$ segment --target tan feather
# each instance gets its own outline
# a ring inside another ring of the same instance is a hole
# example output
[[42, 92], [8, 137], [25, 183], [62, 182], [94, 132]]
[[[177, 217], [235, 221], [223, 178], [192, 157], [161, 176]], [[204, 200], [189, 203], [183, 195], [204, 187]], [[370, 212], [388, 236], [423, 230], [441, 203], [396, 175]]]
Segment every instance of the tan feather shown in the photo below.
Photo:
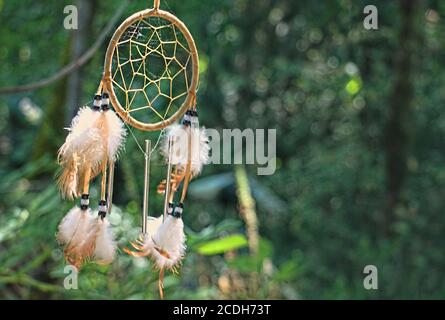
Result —
[[79, 159], [75, 153], [69, 159], [63, 160], [62, 167], [59, 172], [57, 178], [57, 184], [61, 193], [62, 197], [67, 199], [72, 200], [79, 195], [78, 189], [78, 185]]

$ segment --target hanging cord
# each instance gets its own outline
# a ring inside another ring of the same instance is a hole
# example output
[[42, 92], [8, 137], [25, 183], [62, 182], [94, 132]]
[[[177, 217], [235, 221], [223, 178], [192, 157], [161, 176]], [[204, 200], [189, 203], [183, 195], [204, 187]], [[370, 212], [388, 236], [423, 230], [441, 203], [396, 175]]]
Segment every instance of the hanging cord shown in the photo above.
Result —
[[[172, 203], [174, 198], [175, 192], [176, 191], [178, 186], [177, 185], [176, 177], [178, 176], [178, 169], [176, 165], [175, 166], [172, 175], [173, 178], [171, 179], [171, 183], [169, 199], [169, 203]], [[174, 185], [174, 189], [173, 187]]]
[[190, 93], [192, 97], [191, 102], [191, 109], [195, 111], [196, 111], [196, 96], [197, 90], [195, 91], [191, 91]]
[[161, 268], [159, 272], [158, 288], [161, 300], [162, 299], [164, 299], [164, 295], [163, 291], [164, 285], [163, 287], [164, 272], [164, 268]]
[[86, 166], [86, 170], [83, 183], [83, 194], [88, 194], [89, 192], [89, 185], [91, 174], [91, 168], [88, 164], [88, 166]]
[[[190, 123], [188, 141], [188, 156], [185, 174], [185, 178], [182, 191], [180, 202], [183, 203], [185, 200], [186, 195], [190, 180], [191, 180], [191, 174], [192, 152], [192, 130], [196, 130], [192, 123]], [[196, 111], [196, 91], [192, 93], [192, 110]]]
[[109, 164], [108, 184], [107, 197], [108, 206], [107, 207], [107, 214], [109, 215], [111, 212], [112, 203], [113, 199], [113, 192], [114, 172], [114, 168], [115, 164], [114, 161], [110, 161]]
[[96, 95], [100, 95], [102, 94], [103, 84], [103, 79], [101, 79], [100, 83], [96, 92]]
[[153, 9], [155, 10], [159, 10], [160, 4], [160, 0], [154, 0], [154, 2]]
[[104, 161], [104, 164], [102, 168], [102, 172], [101, 187], [101, 197], [100, 195], [101, 200], [105, 201], [106, 199], [106, 190], [107, 170], [107, 161]]
[[192, 152], [192, 130], [195, 129], [190, 126], [189, 128], [188, 141], [188, 156], [185, 174], [185, 178], [182, 191], [180, 202], [182, 203], [184, 202], [188, 187], [191, 176], [191, 172]]
[[166, 185], [164, 203], [163, 218], [163, 222], [167, 216], [168, 207], [169, 199], [171, 188], [171, 179], [172, 161], [172, 157], [173, 141], [172, 137], [168, 137], [168, 159], [167, 170]]
[[145, 140], [145, 148], [146, 146], [145, 152], [146, 156], [145, 157], [144, 180], [144, 196], [143, 200], [142, 221], [142, 233], [144, 236], [147, 232], [148, 206], [149, 208], [149, 191], [150, 173], [151, 147], [151, 141], [149, 140]]

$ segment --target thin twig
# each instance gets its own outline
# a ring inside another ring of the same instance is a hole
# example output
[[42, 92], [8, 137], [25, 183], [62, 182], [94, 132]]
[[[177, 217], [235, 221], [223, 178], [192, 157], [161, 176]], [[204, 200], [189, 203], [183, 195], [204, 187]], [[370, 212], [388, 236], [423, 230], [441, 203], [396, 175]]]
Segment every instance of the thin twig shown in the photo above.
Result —
[[31, 91], [44, 87], [66, 76], [75, 70], [83, 65], [92, 58], [95, 53], [101, 46], [117, 21], [120, 17], [128, 4], [128, 0], [127, 0], [122, 2], [122, 3], [110, 20], [97, 39], [89, 49], [82, 55], [77, 59], [73, 61], [64, 67], [54, 74], [44, 79], [29, 84], [17, 86], [10, 87], [0, 88], [0, 95], [5, 94], [9, 94], [22, 92]]

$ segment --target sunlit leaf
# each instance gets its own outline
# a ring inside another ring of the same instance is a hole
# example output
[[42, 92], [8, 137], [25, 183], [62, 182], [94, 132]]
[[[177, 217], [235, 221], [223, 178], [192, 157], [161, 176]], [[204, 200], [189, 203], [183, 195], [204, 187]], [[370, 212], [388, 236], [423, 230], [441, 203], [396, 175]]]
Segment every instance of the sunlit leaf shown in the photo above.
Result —
[[210, 241], [205, 243], [201, 245], [197, 248], [197, 252], [203, 255], [214, 255], [237, 249], [248, 246], [248, 242], [244, 235], [239, 234], [235, 234], [226, 237]]

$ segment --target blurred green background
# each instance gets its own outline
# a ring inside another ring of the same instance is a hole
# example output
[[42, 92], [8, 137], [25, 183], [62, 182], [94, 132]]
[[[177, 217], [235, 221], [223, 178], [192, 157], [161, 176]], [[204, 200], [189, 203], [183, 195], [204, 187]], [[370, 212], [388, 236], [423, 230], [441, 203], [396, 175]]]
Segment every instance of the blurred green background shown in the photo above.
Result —
[[[445, 1], [372, 1], [378, 8], [379, 30], [365, 30], [363, 9], [369, 1], [222, 0], [218, 1], [178, 0], [161, 0], [161, 8], [173, 13], [185, 22], [195, 39], [200, 55], [200, 81], [198, 104], [202, 125], [213, 128], [277, 128], [277, 170], [273, 176], [256, 176], [256, 166], [209, 165], [192, 184], [184, 217], [188, 239], [188, 253], [179, 275], [167, 275], [165, 281], [166, 299], [344, 299], [445, 298], [444, 218], [443, 213], [445, 186], [445, 118], [442, 111], [445, 95]], [[55, 239], [57, 224], [74, 203], [61, 200], [55, 185], [56, 153], [66, 134], [64, 129], [79, 106], [88, 103], [95, 91], [101, 74], [109, 34], [92, 59], [60, 80], [37, 90], [0, 96], [0, 299], [158, 299], [157, 276], [148, 260], [131, 258], [120, 250], [136, 237], [139, 229], [143, 184], [143, 156], [131, 136], [116, 170], [115, 185], [115, 203], [111, 220], [120, 249], [117, 259], [109, 266], [88, 265], [80, 272], [78, 290], [63, 289], [64, 263], [61, 249]], [[122, 2], [100, 0], [24, 1], [0, 0], [0, 88], [30, 83], [52, 75], [89, 48]], [[151, 215], [159, 215], [163, 199], [155, 193], [155, 186], [166, 170], [158, 156], [152, 163]], [[70, 3], [79, 7], [79, 31], [65, 30], [63, 9]], [[375, 265], [378, 269], [379, 290], [364, 290], [364, 265]], [[118, 21], [147, 6], [152, 1], [131, 1]], [[156, 135], [133, 130], [140, 144], [144, 138], [157, 139]], [[98, 196], [97, 181], [91, 191], [93, 202]]]

